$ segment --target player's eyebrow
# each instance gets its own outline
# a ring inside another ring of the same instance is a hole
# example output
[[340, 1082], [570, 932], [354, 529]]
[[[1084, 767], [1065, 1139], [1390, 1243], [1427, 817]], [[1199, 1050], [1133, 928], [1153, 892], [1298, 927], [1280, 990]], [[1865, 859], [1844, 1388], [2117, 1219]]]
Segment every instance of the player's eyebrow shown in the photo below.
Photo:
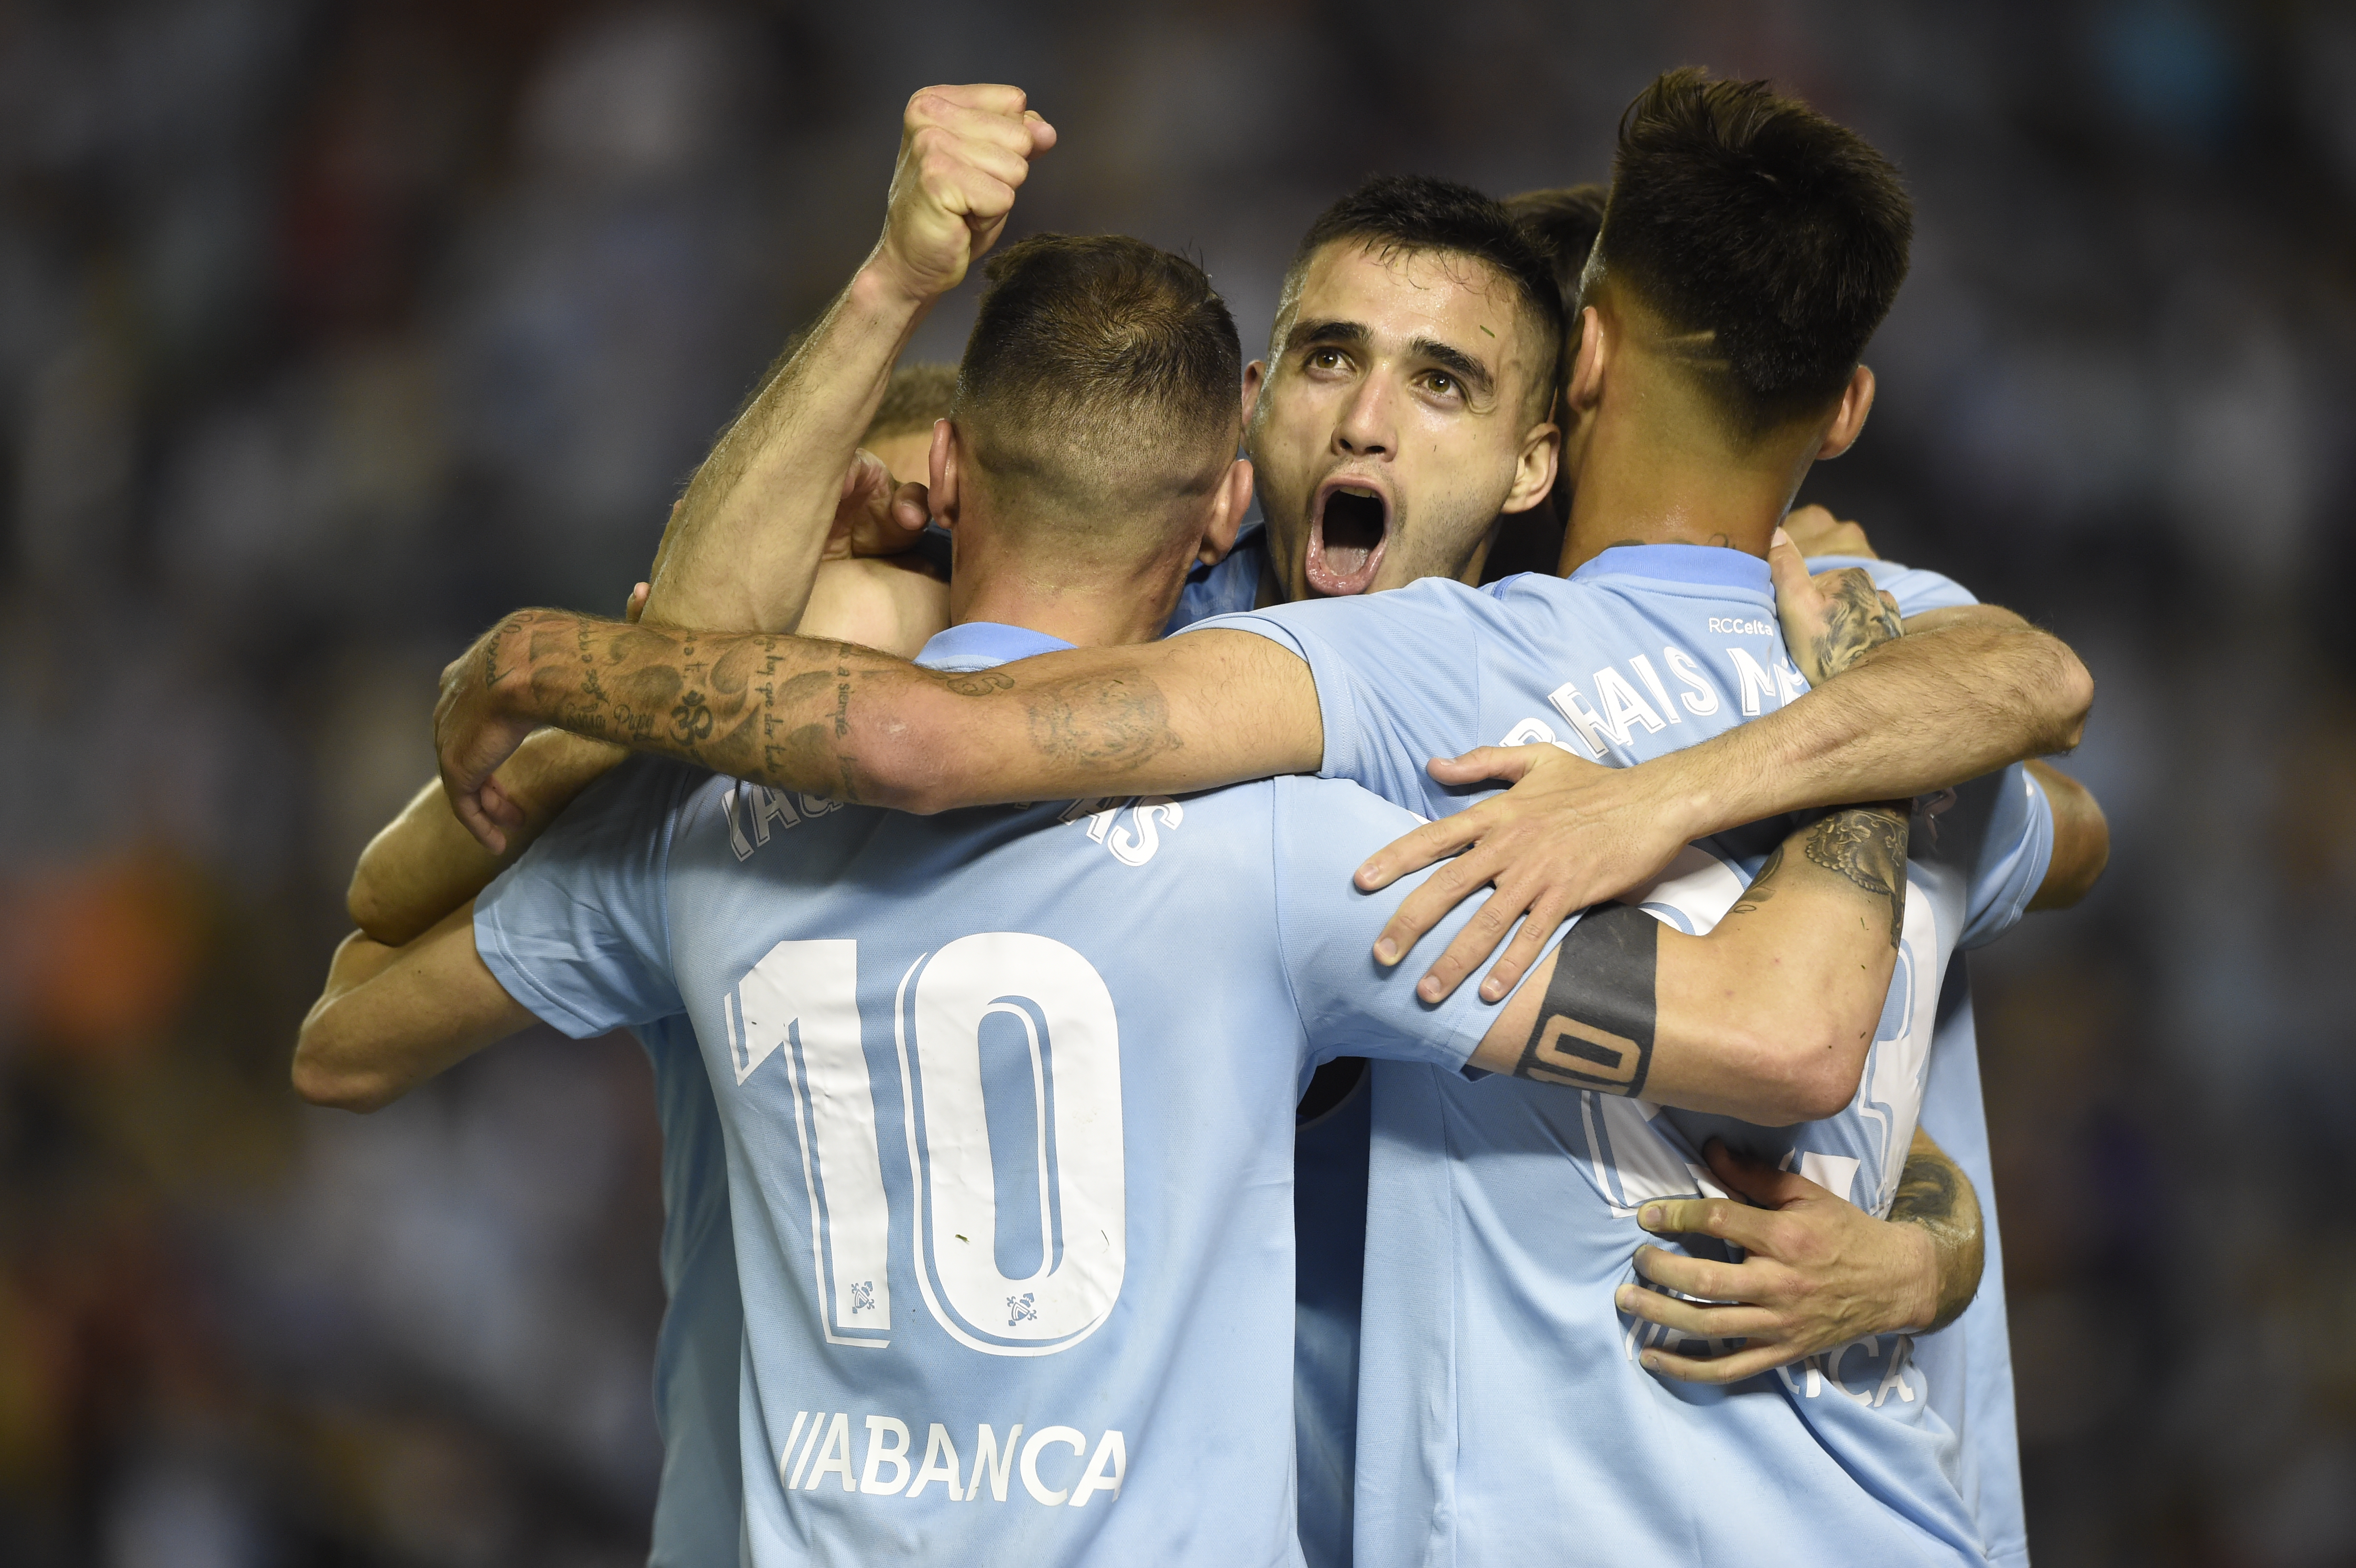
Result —
[[[1475, 400], [1487, 398], [1494, 389], [1494, 373], [1479, 358], [1440, 340], [1419, 336], [1408, 341], [1408, 354], [1457, 375]], [[1297, 322], [1286, 336], [1285, 349], [1288, 354], [1316, 345], [1362, 347], [1371, 340], [1372, 333], [1365, 324], [1336, 319], [1314, 319]]]
[[1494, 376], [1481, 360], [1451, 345], [1426, 336], [1410, 340], [1409, 352], [1457, 376], [1476, 399], [1485, 398], [1494, 391]]
[[1372, 337], [1369, 328], [1362, 323], [1333, 319], [1315, 319], [1297, 322], [1287, 335], [1285, 347], [1288, 354], [1317, 343], [1356, 347], [1365, 343]]

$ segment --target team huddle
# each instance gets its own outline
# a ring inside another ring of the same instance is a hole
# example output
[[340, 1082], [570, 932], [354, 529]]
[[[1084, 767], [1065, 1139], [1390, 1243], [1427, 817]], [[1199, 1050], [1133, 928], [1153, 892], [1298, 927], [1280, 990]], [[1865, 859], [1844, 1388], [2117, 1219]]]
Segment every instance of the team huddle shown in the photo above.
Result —
[[[1810, 466], [1859, 438], [1876, 391], [1861, 356], [1904, 279], [1912, 213], [1895, 170], [1858, 136], [1762, 83], [1663, 75], [1622, 116], [1612, 184], [1496, 199], [1445, 180], [1376, 177], [1317, 216], [1289, 269], [1265, 357], [1246, 364], [1231, 314], [1197, 264], [1125, 236], [999, 238], [1054, 130], [1012, 87], [932, 88], [910, 101], [882, 238], [698, 471], [623, 618], [519, 611], [448, 667], [434, 724], [442, 773], [366, 851], [352, 886], [356, 922], [296, 1046], [295, 1085], [314, 1101], [369, 1110], [536, 1021], [579, 1039], [631, 1029], [652, 1059], [665, 1150], [656, 1564], [792, 1563], [2026, 1563], [1998, 1252], [1964, 952], [2088, 891], [2108, 853], [2099, 808], [2037, 758], [2076, 743], [2093, 688], [2069, 648], [1937, 574], [1875, 560], [1861, 530], [1790, 505]], [[988, 254], [976, 323], [954, 375], [898, 362], [923, 315]], [[1491, 552], [1542, 517], [1560, 526], [1559, 557], [1481, 585]]]

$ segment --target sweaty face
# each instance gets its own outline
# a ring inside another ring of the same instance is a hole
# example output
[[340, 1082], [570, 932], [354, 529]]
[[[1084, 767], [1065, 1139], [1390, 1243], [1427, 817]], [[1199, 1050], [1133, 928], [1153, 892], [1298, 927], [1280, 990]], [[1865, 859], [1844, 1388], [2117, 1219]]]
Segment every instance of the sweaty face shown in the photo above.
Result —
[[1281, 344], [1266, 373], [1246, 435], [1276, 560], [1289, 598], [1353, 594], [1397, 587], [1424, 576], [1460, 576], [1511, 493], [1533, 419], [1526, 395], [1537, 368], [1513, 284], [1475, 260], [1450, 253], [1384, 254], [1342, 240], [1312, 257]]

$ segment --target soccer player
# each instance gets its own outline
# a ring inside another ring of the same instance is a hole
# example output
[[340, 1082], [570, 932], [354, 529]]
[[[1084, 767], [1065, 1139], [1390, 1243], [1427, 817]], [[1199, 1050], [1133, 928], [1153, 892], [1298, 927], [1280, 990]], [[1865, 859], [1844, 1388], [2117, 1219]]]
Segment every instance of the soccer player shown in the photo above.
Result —
[[[1989, 1561], [2000, 1568], [2026, 1568], [2028, 1553], [2005, 1292], [1982, 1291], [1953, 1325], [1916, 1342], [1914, 1359], [1937, 1398], [1936, 1407], [1962, 1439], [1957, 1485], [1975, 1514]], [[1940, 989], [1922, 1119], [1969, 1180], [1984, 1192], [1993, 1191], [1993, 1175], [1966, 960], [1957, 954]], [[1975, 603], [1972, 594], [1947, 578], [1879, 560], [1862, 528], [1815, 506], [1794, 508], [1785, 526], [1814, 570], [1862, 568], [1912, 616]], [[2054, 856], [2029, 911], [2069, 908], [2090, 891], [2108, 859], [2108, 833], [2100, 806], [2083, 785], [2040, 761], [2024, 764], [2056, 816]], [[1982, 1219], [1987, 1268], [1992, 1278], [2004, 1277], [2000, 1220], [1992, 1203]], [[1668, 1229], [1703, 1230], [1705, 1204], [1673, 1205]], [[1943, 1171], [1927, 1163], [1907, 1179], [1936, 1184]], [[1638, 1305], [1648, 1308], [1665, 1298], [1647, 1296]], [[1690, 1369], [1706, 1376], [1709, 1362], [1694, 1362]]]
[[[924, 475], [935, 421], [947, 412], [955, 373], [944, 366], [892, 367], [923, 310], [877, 306], [875, 288], [854, 285], [777, 365], [675, 507], [666, 548], [680, 531], [755, 517], [776, 577], [753, 581], [709, 554], [669, 572], [657, 615], [792, 628], [914, 654], [946, 620], [946, 586], [909, 573], [896, 553], [926, 517], [893, 476]], [[734, 1568], [741, 1491], [736, 1407], [742, 1324], [720, 1131], [709, 1082], [684, 1018], [651, 1020], [636, 1030], [652, 1062], [663, 1149], [665, 1316], [655, 1355], [655, 1404], [664, 1454], [651, 1531], [650, 1568]], [[1025, 110], [1019, 92], [947, 90], [913, 103], [884, 232], [861, 282], [886, 270], [925, 278], [935, 297], [992, 242], [1032, 156], [1053, 145], [1053, 129]], [[533, 737], [501, 773], [531, 824], [504, 856], [487, 853], [451, 814], [438, 784], [430, 784], [363, 852], [347, 900], [355, 923], [370, 943], [394, 948], [414, 941], [477, 894], [584, 785], [616, 765], [624, 752], [553, 731]], [[839, 370], [861, 357], [841, 351], [846, 340], [862, 346], [867, 383], [827, 422], [791, 399], [798, 357], [821, 357]], [[855, 432], [865, 453], [817, 483], [796, 485], [806, 439], [830, 445]], [[635, 620], [647, 596], [642, 583], [624, 618]], [[806, 490], [816, 498], [801, 507], [779, 496]], [[844, 554], [853, 536], [873, 559]], [[806, 599], [791, 590], [795, 573], [809, 585]]]
[[[1414, 819], [1348, 783], [1289, 778], [1179, 799], [1093, 800], [920, 817], [776, 793], [688, 767], [638, 764], [581, 798], [475, 906], [400, 950], [348, 943], [296, 1052], [296, 1082], [312, 1098], [368, 1107], [537, 1017], [579, 1037], [687, 1014], [718, 1097], [744, 1310], [744, 1521], [751, 1562], [1298, 1563], [1291, 1491], [1290, 1119], [1314, 1060], [1342, 1049], [1446, 1067], [1531, 1073], [1622, 1009], [1645, 1008], [1653, 1083], [1672, 1102], [1772, 1111], [1847, 1092], [1887, 992], [1907, 835], [1903, 808], [1848, 808], [1799, 831], [1740, 912], [1702, 940], [1670, 934], [1636, 952], [1589, 922], [1503, 1007], [1466, 991], [1434, 1004], [1365, 956], [1387, 907], [1349, 886], [1350, 869]], [[1232, 539], [1249, 481], [1235, 453], [1238, 355], [1228, 313], [1194, 265], [1129, 239], [1040, 236], [992, 259], [932, 501], [957, 537], [956, 624], [926, 645], [926, 667], [984, 686], [1009, 657], [1157, 635], [1193, 558]]]
[[[1433, 798], [1416, 760], [1487, 734], [1561, 741], [1622, 762], [1672, 752], [1675, 725], [1719, 729], [1799, 690], [1798, 675], [1782, 663], [1758, 553], [1809, 463], [1854, 439], [1872, 391], [1855, 358], [1903, 272], [1904, 198], [1869, 148], [1786, 104], [1760, 144], [1738, 148], [1800, 178], [1803, 196], [1821, 200], [1824, 163], [1854, 197], [1843, 242], [1763, 248], [1788, 265], [1760, 290], [1697, 298], [1676, 254], [1602, 276], [1572, 384], [1580, 509], [1650, 537], [1737, 545], [1726, 553], [1643, 547], [1567, 584], [1513, 583], [1498, 596], [1451, 595], [1431, 582], [1373, 602], [1270, 611], [1256, 629], [1290, 650], [1253, 650], [1222, 629], [1108, 658], [1067, 656], [954, 691], [857, 654], [771, 640], [759, 655], [809, 690], [778, 680], [742, 698], [714, 691], [706, 734], [634, 737], [762, 777], [930, 805], [1063, 786], [1188, 787], [1242, 766], [1352, 771], [1408, 798]], [[1711, 830], [1833, 788], [1827, 758], [1845, 752], [1860, 763], [1840, 788], [1916, 793], [2073, 738], [2087, 696], [2082, 669], [2034, 633], [1981, 619], [1895, 645], [1843, 678], [1838, 709], [1804, 699], [1705, 746], [1647, 763], [1655, 774], [1697, 781], [1704, 754], [1763, 759], [1746, 777], [1692, 784], [1665, 819]], [[614, 693], [678, 692], [689, 675], [675, 656], [562, 618], [522, 616], [487, 641], [498, 683], [445, 689], [455, 796], [506, 743], [463, 754], [475, 731], [560, 713], [581, 727], [619, 734], [616, 698], [584, 691], [530, 647], [558, 631], [609, 660]], [[1932, 692], [1901, 672], [1900, 656], [1938, 643], [2005, 660], [2034, 711], [2021, 716], [1966, 699], [1909, 737], [1928, 756], [1945, 751], [1946, 776], [1856, 728], [1877, 709], [1898, 729]], [[1529, 389], [1526, 369], [1504, 386], [1468, 325], [1502, 343], [1521, 325], [1501, 312], [1499, 331], [1472, 316], [1428, 337], [1457, 360], [1422, 383], [1430, 400], [1479, 418]], [[1379, 357], [1371, 324], [1348, 318], [1295, 322], [1271, 384], [1292, 368], [1347, 391], [1373, 381], [1356, 365]], [[1724, 112], [1728, 94], [1671, 78], [1633, 122], [1636, 133], [1697, 129], [1716, 157], [1743, 116]], [[1661, 821], [1607, 823], [1627, 838], [1601, 875], [1662, 865]], [[1775, 338], [1776, 304], [1792, 303], [1794, 284], [1815, 283], [1813, 330]], [[1320, 495], [1382, 499], [1379, 467], [1331, 477]], [[1344, 431], [1338, 468], [1388, 455], [1379, 439], [1351, 443]], [[723, 639], [699, 646], [715, 673], [745, 653]], [[1372, 264], [1412, 268], [1416, 261], [1366, 245]], [[1733, 365], [1738, 348], [1765, 341], [1764, 358]]]

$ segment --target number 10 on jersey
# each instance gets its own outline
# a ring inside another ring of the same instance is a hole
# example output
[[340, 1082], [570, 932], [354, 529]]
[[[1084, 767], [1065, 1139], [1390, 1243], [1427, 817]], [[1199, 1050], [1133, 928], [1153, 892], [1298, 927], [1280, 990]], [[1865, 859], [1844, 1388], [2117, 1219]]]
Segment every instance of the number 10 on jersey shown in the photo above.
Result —
[[[991, 933], [965, 936], [917, 959], [897, 983], [892, 1020], [915, 1212], [910, 1218], [914, 1274], [929, 1315], [958, 1342], [985, 1354], [1049, 1355], [1080, 1342], [1102, 1324], [1118, 1298], [1125, 1267], [1125, 1180], [1118, 1028], [1110, 994], [1096, 969], [1069, 945], [1032, 933]], [[847, 939], [778, 943], [723, 1001], [732, 1061], [741, 1085], [774, 1053], [783, 1058], [799, 1147], [820, 1327], [829, 1344], [884, 1348], [892, 1329], [888, 1221], [878, 1122], [858, 1008], [857, 944]], [[999, 1186], [985, 1115], [981, 1031], [990, 1018], [1018, 1032], [1027, 1051], [1036, 1190], [1012, 1201], [1037, 1202], [1038, 1267], [1026, 1277], [1009, 1277], [998, 1266]]]

